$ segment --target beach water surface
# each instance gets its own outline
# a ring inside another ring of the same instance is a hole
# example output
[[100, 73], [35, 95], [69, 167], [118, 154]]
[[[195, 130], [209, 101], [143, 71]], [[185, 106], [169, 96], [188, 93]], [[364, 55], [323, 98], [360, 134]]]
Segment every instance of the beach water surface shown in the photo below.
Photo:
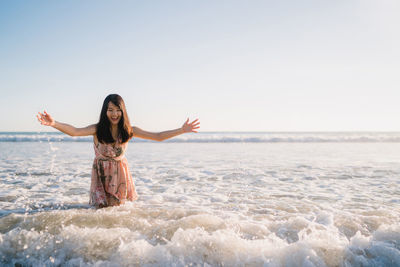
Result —
[[0, 265], [9, 266], [153, 266], [400, 266], [400, 134], [320, 133], [216, 133], [192, 134], [163, 143], [131, 141], [126, 154], [139, 196], [138, 200], [121, 206], [96, 210], [88, 206], [91, 168], [94, 157], [93, 147], [90, 138], [72, 138], [59, 134], [33, 133], [2, 133], [0, 139]]

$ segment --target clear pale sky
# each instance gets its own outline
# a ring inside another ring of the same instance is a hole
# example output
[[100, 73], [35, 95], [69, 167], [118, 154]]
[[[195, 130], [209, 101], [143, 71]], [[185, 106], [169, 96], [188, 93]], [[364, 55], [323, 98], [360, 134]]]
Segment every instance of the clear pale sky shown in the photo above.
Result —
[[187, 117], [201, 119], [201, 131], [400, 131], [400, 92], [400, 1], [372, 0], [238, 1], [207, 0], [199, 1], [22, 1], [3, 0], [0, 4], [0, 131], [50, 131], [36, 121], [35, 114], [45, 109], [57, 120], [79, 127], [97, 122], [103, 100], [110, 93], [117, 93], [124, 97], [131, 123], [151, 132], [179, 128]]

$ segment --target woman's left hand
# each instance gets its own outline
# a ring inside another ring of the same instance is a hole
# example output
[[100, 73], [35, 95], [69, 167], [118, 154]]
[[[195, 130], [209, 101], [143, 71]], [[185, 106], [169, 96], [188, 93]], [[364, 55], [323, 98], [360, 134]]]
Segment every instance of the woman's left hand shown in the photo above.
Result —
[[184, 124], [183, 123], [182, 129], [184, 133], [192, 132], [196, 132], [197, 133], [196, 129], [201, 128], [198, 125], [201, 123], [197, 121], [199, 120], [197, 119], [193, 121], [194, 122], [189, 123], [189, 117]]

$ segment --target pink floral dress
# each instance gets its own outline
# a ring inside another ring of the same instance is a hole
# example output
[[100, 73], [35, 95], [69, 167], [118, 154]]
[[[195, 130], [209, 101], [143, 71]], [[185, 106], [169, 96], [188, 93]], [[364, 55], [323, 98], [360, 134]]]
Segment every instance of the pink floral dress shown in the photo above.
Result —
[[138, 198], [129, 168], [127, 162], [127, 160], [124, 154], [127, 147], [127, 142], [122, 144], [117, 141], [115, 144], [101, 144], [103, 143], [94, 144], [95, 156], [93, 165], [91, 178], [90, 199], [89, 204], [98, 208], [123, 204], [126, 200], [133, 201]]

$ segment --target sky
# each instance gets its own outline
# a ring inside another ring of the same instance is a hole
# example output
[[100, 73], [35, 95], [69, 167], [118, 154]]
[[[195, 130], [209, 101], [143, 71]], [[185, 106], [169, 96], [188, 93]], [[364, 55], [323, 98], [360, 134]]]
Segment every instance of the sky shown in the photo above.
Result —
[[400, 131], [399, 113], [400, 63], [400, 2], [395, 0], [338, 0], [226, 1], [222, 0], [182, 1], [111, 1], [97, 0], [45, 1], [3, 0], [0, 4], [0, 131], [52, 131], [50, 127], [41, 126], [35, 118], [36, 112], [46, 110], [58, 121], [81, 127], [97, 123], [104, 98], [111, 93], [117, 93], [123, 97], [131, 123], [147, 131], [163, 131], [181, 127], [185, 120], [198, 118], [201, 123], [200, 131]]

